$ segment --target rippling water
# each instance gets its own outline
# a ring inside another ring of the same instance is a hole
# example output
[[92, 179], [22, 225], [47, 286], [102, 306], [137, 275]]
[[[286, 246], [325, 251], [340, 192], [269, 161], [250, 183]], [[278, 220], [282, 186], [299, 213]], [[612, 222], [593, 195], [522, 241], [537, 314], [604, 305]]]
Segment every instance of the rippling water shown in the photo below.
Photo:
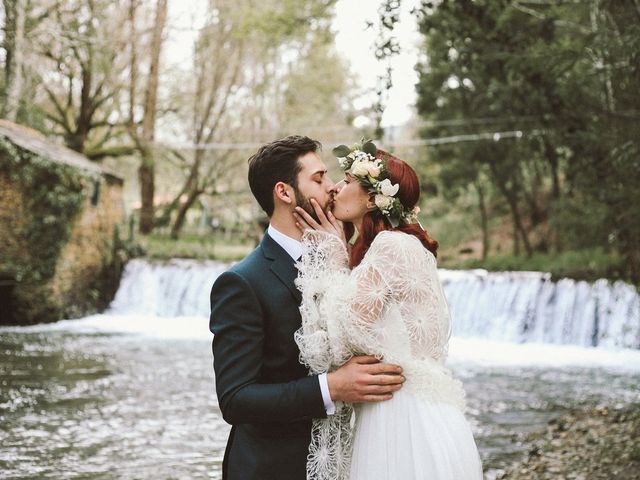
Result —
[[228, 427], [222, 420], [215, 397], [212, 375], [210, 345], [202, 341], [170, 341], [118, 335], [77, 335], [60, 332], [42, 334], [4, 334], [1, 341], [0, 374], [3, 389], [0, 395], [0, 470], [5, 478], [107, 478], [130, 479], [153, 478], [218, 478]]
[[[215, 396], [210, 345], [205, 320], [194, 325], [193, 319], [171, 319], [174, 334], [151, 333], [140, 319], [104, 315], [47, 327], [0, 330], [0, 470], [5, 478], [76, 478], [121, 479], [220, 478], [220, 467], [229, 427], [223, 422]], [[623, 404], [640, 401], [640, 351], [606, 352], [595, 349], [504, 344], [481, 341], [453, 339], [450, 363], [456, 375], [464, 381], [468, 395], [469, 415], [488, 475], [526, 449], [525, 434], [544, 425], [548, 419], [578, 405]], [[161, 319], [148, 319], [155, 325], [161, 325]]]

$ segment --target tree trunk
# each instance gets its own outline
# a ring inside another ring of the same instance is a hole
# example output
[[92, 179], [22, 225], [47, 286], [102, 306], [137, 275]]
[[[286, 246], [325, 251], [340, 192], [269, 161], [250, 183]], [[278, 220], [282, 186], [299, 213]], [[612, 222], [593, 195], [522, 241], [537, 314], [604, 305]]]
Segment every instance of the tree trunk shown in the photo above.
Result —
[[629, 279], [637, 285], [640, 284], [640, 251], [636, 248], [634, 248], [629, 251], [623, 253], [626, 258], [627, 264], [627, 268], [629, 272]]
[[516, 241], [519, 233], [519, 236], [522, 240], [527, 256], [530, 257], [532, 256], [533, 252], [526, 230], [523, 225], [519, 210], [517, 203], [517, 199], [513, 192], [507, 192], [507, 199], [511, 211], [515, 229], [514, 233]]
[[91, 91], [93, 86], [92, 60], [89, 60], [89, 65], [82, 65], [82, 76], [81, 97], [79, 111], [76, 123], [76, 128], [74, 133], [70, 140], [69, 147], [81, 153], [85, 153], [85, 147], [91, 127], [91, 123], [94, 98]]
[[171, 230], [171, 238], [177, 239], [186, 219], [186, 215], [188, 211], [193, 205], [202, 192], [203, 191], [199, 189], [195, 188], [190, 191], [186, 200], [183, 204], [180, 205], [175, 222], [174, 223]]
[[141, 200], [140, 222], [139, 229], [140, 233], [147, 234], [152, 231], [154, 224], [154, 201], [155, 179], [155, 174], [152, 156], [152, 153], [145, 148], [142, 155], [143, 157], [138, 172]]
[[179, 193], [169, 204], [163, 207], [161, 214], [156, 217], [154, 221], [155, 226], [160, 227], [168, 226], [171, 221], [171, 216], [173, 212], [177, 209], [180, 203], [180, 199], [187, 191], [183, 188]]
[[142, 142], [145, 146], [141, 150], [142, 157], [139, 173], [141, 200], [140, 225], [140, 233], [145, 234], [150, 233], [154, 226], [154, 201], [155, 179], [155, 165], [154, 150], [152, 146], [155, 135], [155, 127], [157, 107], [157, 97], [159, 78], [159, 67], [164, 28], [166, 23], [167, 9], [167, 0], [158, 0], [156, 10], [151, 47], [151, 59], [146, 91], [144, 109], [144, 115], [142, 121]]
[[[558, 155], [555, 148], [547, 138], [543, 137], [545, 156], [550, 167], [552, 182], [552, 198], [554, 203], [560, 199], [561, 193], [559, 174], [559, 164]], [[558, 227], [554, 227], [550, 224], [550, 244], [555, 246], [556, 251], [561, 251], [563, 247], [561, 236]], [[551, 204], [551, 211], [553, 212], [554, 206], [558, 206]]]
[[490, 246], [490, 242], [488, 226], [488, 216], [485, 199], [484, 190], [478, 179], [474, 184], [474, 185], [478, 193], [478, 203], [481, 223], [482, 235], [482, 260], [486, 260]]
[[559, 165], [558, 156], [556, 151], [554, 147], [548, 139], [543, 138], [544, 149], [546, 158], [551, 170], [552, 184], [552, 196], [554, 200], [558, 200], [560, 197], [560, 183], [558, 169], [559, 171]]
[[11, 121], [16, 121], [20, 104], [21, 92], [23, 81], [23, 71], [25, 24], [25, 4], [24, 0], [3, 0], [5, 12], [4, 45], [6, 53], [5, 64], [5, 85], [3, 99], [3, 104], [1, 108], [1, 116]]
[[135, 137], [135, 113], [137, 94], [138, 66], [137, 51], [137, 42], [138, 40], [136, 30], [136, 16], [138, 0], [130, 0], [129, 11], [129, 26], [130, 50], [130, 65], [129, 100], [128, 127], [131, 134]]
[[514, 254], [519, 256], [519, 243], [518, 238], [521, 238], [525, 248], [528, 257], [532, 256], [533, 252], [526, 230], [522, 221], [518, 205], [517, 190], [518, 186], [514, 185], [508, 186], [506, 182], [509, 181], [501, 176], [495, 164], [491, 163], [490, 167], [494, 182], [507, 201], [509, 205], [514, 225]]

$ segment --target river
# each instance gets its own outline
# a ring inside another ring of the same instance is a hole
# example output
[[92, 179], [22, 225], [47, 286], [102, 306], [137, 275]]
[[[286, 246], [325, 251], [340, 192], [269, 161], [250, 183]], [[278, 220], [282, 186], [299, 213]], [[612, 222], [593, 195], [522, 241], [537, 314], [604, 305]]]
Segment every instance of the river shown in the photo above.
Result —
[[[229, 429], [221, 417], [215, 395], [207, 317], [208, 291], [213, 280], [225, 267], [219, 264], [181, 261], [159, 264], [139, 260], [129, 263], [117, 295], [110, 309], [103, 314], [49, 325], [0, 329], [0, 470], [3, 478], [76, 479], [175, 479], [220, 478], [221, 461]], [[640, 402], [640, 351], [634, 343], [640, 336], [637, 293], [623, 284], [552, 282], [542, 274], [495, 274], [443, 271], [442, 275], [455, 323], [448, 364], [464, 383], [468, 397], [468, 418], [472, 424], [488, 479], [527, 449], [526, 433], [543, 427], [549, 419], [577, 406], [620, 405]], [[584, 320], [588, 310], [594, 318]]]

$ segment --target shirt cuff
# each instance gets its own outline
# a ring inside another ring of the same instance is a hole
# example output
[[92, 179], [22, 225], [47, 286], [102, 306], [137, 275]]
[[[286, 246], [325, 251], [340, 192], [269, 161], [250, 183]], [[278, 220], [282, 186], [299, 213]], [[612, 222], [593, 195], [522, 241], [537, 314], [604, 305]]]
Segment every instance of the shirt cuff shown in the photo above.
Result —
[[331, 415], [335, 414], [336, 408], [334, 403], [331, 398], [328, 384], [327, 375], [326, 373], [321, 373], [323, 374], [318, 375], [318, 378], [321, 391], [326, 412], [327, 415]]

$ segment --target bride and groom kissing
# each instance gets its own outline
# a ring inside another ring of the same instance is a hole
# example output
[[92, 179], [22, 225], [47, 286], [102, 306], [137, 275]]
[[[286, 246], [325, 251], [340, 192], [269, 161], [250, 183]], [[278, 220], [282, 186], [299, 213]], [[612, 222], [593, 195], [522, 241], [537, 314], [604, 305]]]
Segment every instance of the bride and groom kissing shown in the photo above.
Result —
[[320, 143], [305, 136], [290, 136], [262, 146], [250, 159], [248, 178], [251, 191], [269, 218], [269, 227], [257, 249], [217, 278], [211, 291], [211, 324], [216, 390], [223, 419], [232, 426], [223, 461], [223, 479], [228, 480], [454, 480], [482, 479], [482, 468], [471, 430], [464, 416], [464, 390], [444, 366], [450, 332], [449, 311], [437, 273], [436, 254], [438, 245], [416, 220], [420, 189], [417, 174], [407, 163], [365, 141], [358, 145], [337, 147], [334, 151], [345, 176], [335, 185], [319, 155]]

